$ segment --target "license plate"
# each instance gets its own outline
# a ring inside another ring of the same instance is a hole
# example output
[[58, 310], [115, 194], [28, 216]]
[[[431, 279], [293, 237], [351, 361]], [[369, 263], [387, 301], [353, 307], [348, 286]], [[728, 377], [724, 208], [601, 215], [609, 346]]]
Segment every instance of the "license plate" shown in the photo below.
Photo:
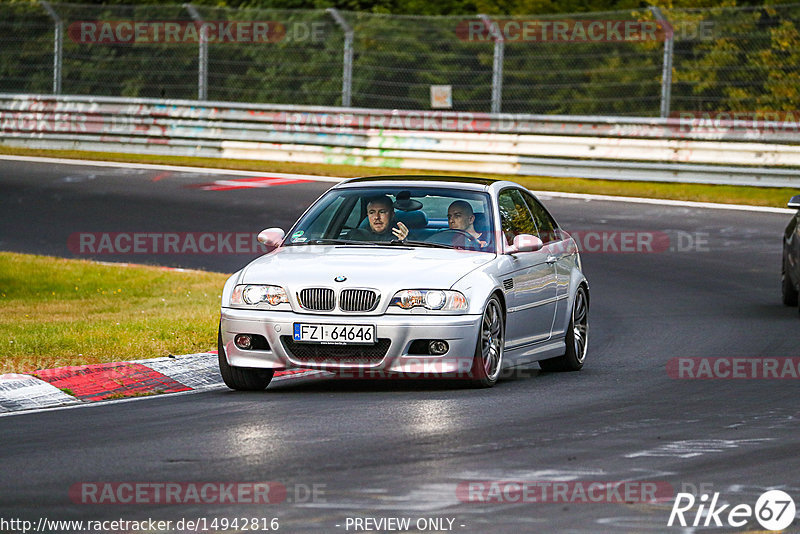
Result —
[[294, 323], [294, 328], [293, 337], [294, 341], [336, 344], [375, 344], [375, 325], [347, 325]]

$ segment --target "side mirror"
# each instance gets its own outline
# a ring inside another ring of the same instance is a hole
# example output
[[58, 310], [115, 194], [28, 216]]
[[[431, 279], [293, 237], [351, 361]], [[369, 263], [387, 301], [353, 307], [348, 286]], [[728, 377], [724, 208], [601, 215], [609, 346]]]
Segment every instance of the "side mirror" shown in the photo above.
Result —
[[538, 237], [530, 234], [520, 234], [515, 236], [512, 246], [505, 246], [505, 253], [511, 254], [525, 252], [532, 252], [540, 250], [543, 246], [542, 240]]
[[259, 242], [267, 246], [278, 247], [282, 242], [285, 236], [285, 232], [280, 228], [269, 228], [262, 231], [258, 234], [257, 238]]
[[788, 208], [793, 209], [800, 209], [800, 195], [797, 195], [792, 197], [787, 205]]

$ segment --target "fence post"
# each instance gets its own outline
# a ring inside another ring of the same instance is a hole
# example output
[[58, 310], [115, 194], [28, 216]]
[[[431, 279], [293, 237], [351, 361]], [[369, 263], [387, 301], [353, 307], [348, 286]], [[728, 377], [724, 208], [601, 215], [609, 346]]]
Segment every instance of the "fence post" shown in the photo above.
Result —
[[344, 49], [342, 83], [342, 107], [351, 107], [352, 83], [353, 51], [353, 42], [354, 32], [352, 28], [341, 15], [336, 8], [331, 7], [326, 9], [327, 11], [344, 32]]
[[492, 86], [491, 113], [500, 113], [501, 109], [502, 95], [503, 63], [504, 63], [504, 38], [497, 24], [493, 23], [488, 16], [484, 14], [480, 14], [479, 16], [490, 33], [494, 42]]
[[668, 118], [670, 111], [672, 72], [674, 37], [674, 33], [669, 22], [658, 7], [650, 5], [650, 9], [656, 18], [661, 24], [665, 32], [662, 78], [660, 118]]
[[202, 24], [203, 20], [196, 8], [192, 5], [188, 3], [184, 5], [191, 17], [196, 23], [200, 23], [199, 40], [198, 65], [198, 100], [207, 100], [207, 86], [208, 64], [208, 49], [207, 28]]
[[41, 4], [48, 14], [54, 20], [54, 58], [53, 81], [53, 94], [61, 94], [62, 76], [63, 48], [63, 22], [61, 18], [47, 1], [43, 0], [39, 0]]

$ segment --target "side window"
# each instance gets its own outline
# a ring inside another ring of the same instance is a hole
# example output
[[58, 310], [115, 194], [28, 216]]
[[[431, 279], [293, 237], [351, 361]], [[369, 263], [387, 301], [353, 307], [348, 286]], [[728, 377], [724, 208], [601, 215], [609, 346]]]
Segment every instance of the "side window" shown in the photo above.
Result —
[[524, 233], [538, 236], [538, 232], [534, 220], [520, 191], [515, 189], [508, 189], [501, 192], [498, 198], [498, 204], [501, 220], [502, 230], [508, 245], [512, 244], [515, 236]]
[[537, 228], [539, 229], [539, 236], [545, 244], [555, 240], [560, 240], [560, 234], [557, 229], [557, 225], [555, 221], [549, 214], [539, 201], [531, 195], [523, 192], [523, 196], [532, 215]]

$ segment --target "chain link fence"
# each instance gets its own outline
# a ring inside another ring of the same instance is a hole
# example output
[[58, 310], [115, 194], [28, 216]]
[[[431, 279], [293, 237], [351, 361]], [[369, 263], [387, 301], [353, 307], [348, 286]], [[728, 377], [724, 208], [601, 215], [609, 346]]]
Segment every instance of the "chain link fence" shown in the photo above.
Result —
[[186, 5], [105, 6], [13, 1], [0, 4], [0, 92], [193, 99], [214, 101], [425, 110], [434, 106], [431, 87], [439, 85], [438, 105], [457, 111], [585, 115], [656, 116], [685, 111], [755, 111], [800, 109], [800, 4], [731, 8], [637, 10], [561, 15], [491, 18], [478, 15], [444, 17], [385, 15], [328, 10], [237, 9]]

